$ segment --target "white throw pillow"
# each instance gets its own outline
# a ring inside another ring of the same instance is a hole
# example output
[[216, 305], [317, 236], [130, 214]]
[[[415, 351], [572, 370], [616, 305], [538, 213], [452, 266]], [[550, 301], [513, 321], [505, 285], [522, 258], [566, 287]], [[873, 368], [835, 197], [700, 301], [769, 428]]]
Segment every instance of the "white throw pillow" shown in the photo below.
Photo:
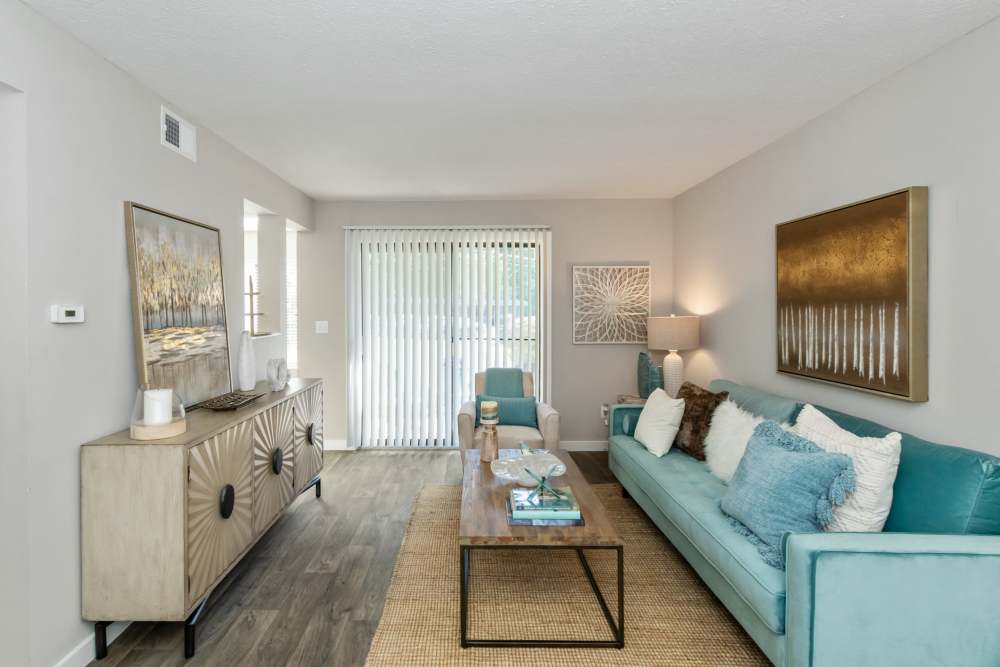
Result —
[[858, 436], [843, 429], [812, 405], [805, 405], [791, 431], [813, 442], [824, 450], [848, 455], [853, 461], [856, 480], [856, 491], [848, 497], [843, 505], [833, 508], [833, 520], [824, 530], [838, 532], [879, 532], [883, 529], [891, 508], [894, 483], [898, 468], [901, 449], [901, 436], [897, 431], [880, 438]]
[[731, 480], [745, 452], [749, 440], [754, 430], [764, 419], [742, 409], [733, 400], [726, 400], [719, 405], [713, 414], [709, 430], [705, 439], [705, 449], [706, 463], [710, 471], [718, 478], [727, 483]]
[[657, 388], [648, 398], [641, 412], [633, 437], [650, 452], [658, 457], [665, 455], [670, 449], [679, 429], [684, 411], [684, 400], [671, 398], [663, 389]]

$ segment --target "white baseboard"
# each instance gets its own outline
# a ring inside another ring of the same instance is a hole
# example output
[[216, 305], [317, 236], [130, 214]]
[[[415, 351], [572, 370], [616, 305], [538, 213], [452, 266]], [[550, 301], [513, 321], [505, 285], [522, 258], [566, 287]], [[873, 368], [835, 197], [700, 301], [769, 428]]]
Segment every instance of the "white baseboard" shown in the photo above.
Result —
[[[84, 667], [94, 660], [95, 654], [94, 633], [92, 632], [71, 651], [56, 663], [55, 667]], [[111, 644], [130, 624], [130, 622], [113, 622], [106, 630], [109, 649]]]
[[571, 451], [589, 452], [608, 451], [608, 443], [605, 439], [598, 441], [560, 441], [559, 445], [560, 449]]
[[348, 447], [346, 440], [324, 439], [324, 451], [353, 451], [356, 448]]

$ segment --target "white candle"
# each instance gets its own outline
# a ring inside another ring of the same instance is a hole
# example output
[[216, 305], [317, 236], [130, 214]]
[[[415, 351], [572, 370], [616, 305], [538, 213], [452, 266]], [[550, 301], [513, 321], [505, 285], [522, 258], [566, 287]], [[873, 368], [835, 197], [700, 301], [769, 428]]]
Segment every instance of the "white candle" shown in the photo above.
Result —
[[158, 425], [167, 424], [172, 421], [172, 408], [173, 390], [168, 388], [166, 389], [158, 389], [146, 390], [143, 395], [143, 420], [146, 425]]

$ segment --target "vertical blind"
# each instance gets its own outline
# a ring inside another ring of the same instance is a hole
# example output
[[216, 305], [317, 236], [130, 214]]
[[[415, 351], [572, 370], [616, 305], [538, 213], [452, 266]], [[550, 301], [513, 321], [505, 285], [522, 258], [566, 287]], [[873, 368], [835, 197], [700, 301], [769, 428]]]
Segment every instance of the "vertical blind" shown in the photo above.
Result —
[[537, 396], [544, 398], [547, 386], [545, 348], [547, 301], [547, 228], [346, 228], [346, 261], [348, 300], [348, 443], [355, 447], [457, 447], [457, 413], [464, 401], [474, 400], [474, 373], [493, 367], [516, 367], [534, 373]]

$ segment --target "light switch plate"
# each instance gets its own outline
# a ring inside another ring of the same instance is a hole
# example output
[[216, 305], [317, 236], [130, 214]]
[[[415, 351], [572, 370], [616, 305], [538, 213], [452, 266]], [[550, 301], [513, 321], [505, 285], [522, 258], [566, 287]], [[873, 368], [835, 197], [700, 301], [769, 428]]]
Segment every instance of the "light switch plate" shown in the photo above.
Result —
[[81, 323], [85, 321], [85, 309], [83, 305], [54, 304], [50, 306], [50, 321], [53, 323], [59, 323], [63, 324], [72, 323]]
[[315, 321], [315, 334], [329, 334], [329, 321]]

